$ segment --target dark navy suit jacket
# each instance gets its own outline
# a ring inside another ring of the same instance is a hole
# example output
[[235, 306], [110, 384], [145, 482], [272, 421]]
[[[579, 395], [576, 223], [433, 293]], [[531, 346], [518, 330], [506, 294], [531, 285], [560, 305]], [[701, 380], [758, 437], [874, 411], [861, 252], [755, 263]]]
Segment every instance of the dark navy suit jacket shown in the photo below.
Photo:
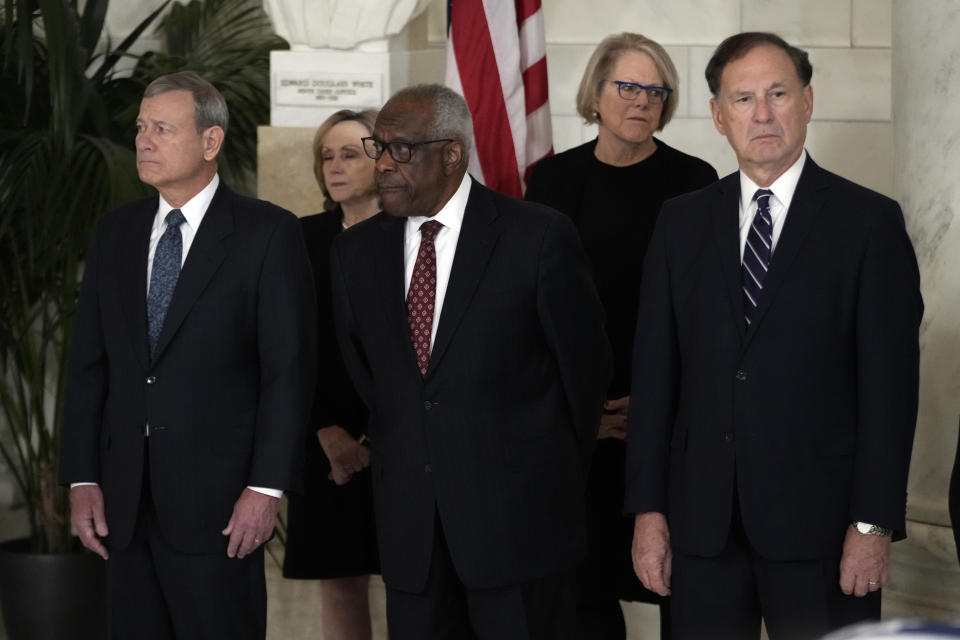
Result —
[[140, 500], [144, 458], [144, 426], [149, 423], [149, 469], [155, 517], [169, 543], [185, 553], [225, 553], [227, 538], [220, 533], [229, 520], [235, 502], [246, 485], [288, 490], [298, 487], [305, 427], [313, 391], [316, 314], [311, 271], [299, 223], [293, 215], [269, 203], [237, 196], [221, 182], [187, 254], [153, 358], [148, 353], [146, 334], [147, 257], [151, 228], [158, 205], [157, 197], [136, 201], [102, 217], [88, 251], [69, 371], [60, 475], [61, 483], [96, 481], [103, 489], [110, 548], [124, 548], [132, 537]]
[[354, 384], [371, 411], [370, 433], [375, 506], [384, 580], [390, 588], [415, 592], [424, 588], [430, 564], [435, 512], [439, 517], [455, 568], [467, 588], [495, 587], [562, 573], [576, 566], [585, 551], [585, 481], [610, 371], [610, 358], [599, 301], [572, 221], [550, 208], [505, 197], [474, 182], [471, 188], [426, 377], [419, 373], [409, 335], [404, 290], [404, 220], [381, 213], [337, 237], [332, 250], [332, 283], [338, 334]]
[[626, 511], [634, 513], [653, 511], [667, 513], [674, 547], [684, 553], [706, 556], [720, 554], [726, 541], [736, 491], [746, 533], [758, 554], [775, 561], [837, 556], [849, 522], [859, 520], [894, 529], [896, 538], [904, 535], [906, 484], [918, 403], [918, 331], [923, 310], [916, 259], [897, 203], [824, 170], [808, 158], [796, 189], [752, 325], [744, 323], [738, 227], [739, 177], [737, 172], [701, 190], [666, 202], [646, 258], [635, 344], [629, 429]]

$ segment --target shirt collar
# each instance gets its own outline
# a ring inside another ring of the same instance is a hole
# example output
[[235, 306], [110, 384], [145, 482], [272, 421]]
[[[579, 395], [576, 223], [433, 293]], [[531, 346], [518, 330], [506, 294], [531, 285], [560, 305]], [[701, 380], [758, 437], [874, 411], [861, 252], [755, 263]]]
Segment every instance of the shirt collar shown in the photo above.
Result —
[[[784, 210], [788, 210], [797, 186], [808, 153], [803, 149], [797, 160], [767, 188], [772, 191], [774, 196], [783, 206]], [[745, 172], [739, 171], [740, 181], [741, 211], [749, 211], [756, 191], [761, 188], [747, 176]]]
[[431, 219], [441, 223], [444, 227], [457, 230], [461, 228], [472, 182], [469, 174], [465, 174], [459, 186], [453, 195], [434, 216], [413, 216], [407, 219], [406, 231], [409, 235], [417, 231], [424, 222]]
[[[219, 177], [216, 172], [209, 184], [183, 205], [179, 207], [186, 221], [193, 230], [197, 230], [210, 204], [219, 185]], [[166, 201], [161, 194], [159, 198], [158, 219], [164, 224], [168, 213], [175, 208]]]

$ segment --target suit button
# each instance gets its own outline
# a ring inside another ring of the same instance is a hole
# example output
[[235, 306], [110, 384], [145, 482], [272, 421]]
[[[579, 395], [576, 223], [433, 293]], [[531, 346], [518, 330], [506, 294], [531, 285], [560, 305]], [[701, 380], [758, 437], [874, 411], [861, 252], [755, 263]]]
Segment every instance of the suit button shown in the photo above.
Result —
[[734, 434], [731, 432], [725, 432], [724, 435], [724, 440], [729, 443], [734, 441]]
[[156, 377], [154, 376], [150, 376], [146, 378], [146, 384], [151, 385], [155, 384], [156, 382]]
[[430, 464], [426, 464], [424, 467], [424, 472], [428, 473], [432, 472], [432, 465]]
[[432, 406], [432, 403], [429, 401], [425, 401], [423, 407], [424, 405], [424, 409], [427, 411], [431, 410]]
[[736, 380], [741, 381], [745, 381], [747, 380], [747, 376], [746, 372], [742, 370], [738, 370], [735, 375]]

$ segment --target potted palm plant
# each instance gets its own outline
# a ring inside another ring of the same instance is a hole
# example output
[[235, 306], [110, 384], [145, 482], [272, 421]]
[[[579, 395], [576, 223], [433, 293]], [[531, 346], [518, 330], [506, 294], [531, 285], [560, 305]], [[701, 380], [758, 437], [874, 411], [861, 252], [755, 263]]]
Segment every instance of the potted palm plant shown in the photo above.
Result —
[[[137, 178], [133, 145], [134, 120], [145, 84], [159, 75], [188, 67], [206, 75], [222, 90], [231, 108], [231, 133], [220, 173], [240, 190], [249, 189], [256, 161], [256, 125], [269, 119], [268, 50], [287, 46], [273, 32], [257, 0], [196, 0], [186, 5], [175, 4], [160, 25], [167, 50], [134, 57], [128, 49], [168, 9], [166, 0], [115, 47], [102, 35], [108, 0], [9, 0], [0, 5], [0, 365], [0, 453], [11, 472], [25, 508], [29, 538], [0, 544], [0, 602], [9, 635], [19, 638], [62, 637], [63, 628], [72, 628], [71, 638], [103, 637], [103, 618], [94, 619], [89, 633], [55, 613], [54, 603], [85, 614], [103, 610], [102, 599], [103, 565], [96, 556], [78, 553], [70, 531], [68, 491], [56, 483], [66, 364], [72, 337], [72, 323], [86, 245], [97, 217], [113, 206], [149, 192]], [[78, 563], [92, 573], [74, 583], [59, 566]], [[133, 74], [117, 74], [117, 62], [133, 57], [137, 61]], [[99, 602], [77, 602], [88, 594], [99, 598]]]

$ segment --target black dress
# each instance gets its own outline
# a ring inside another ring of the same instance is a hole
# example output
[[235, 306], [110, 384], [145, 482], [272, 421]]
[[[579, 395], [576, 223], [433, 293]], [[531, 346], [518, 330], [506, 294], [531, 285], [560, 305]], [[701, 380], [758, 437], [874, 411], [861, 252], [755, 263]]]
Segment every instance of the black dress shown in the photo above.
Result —
[[366, 431], [367, 411], [352, 385], [341, 358], [334, 327], [330, 283], [329, 253], [333, 238], [342, 231], [342, 214], [339, 210], [306, 217], [301, 220], [308, 252], [313, 266], [318, 308], [318, 357], [317, 384], [311, 425], [306, 434], [304, 493], [288, 495], [287, 538], [283, 570], [284, 577], [303, 579], [328, 579], [380, 573], [373, 510], [370, 468], [357, 474], [345, 485], [337, 486], [328, 477], [330, 466], [316, 436], [317, 429], [334, 424], [342, 427], [357, 439]]
[[[622, 168], [605, 164], [594, 156], [597, 139], [543, 160], [534, 167], [526, 194], [526, 199], [546, 204], [570, 216], [579, 230], [584, 249], [593, 267], [596, 285], [607, 316], [607, 332], [613, 351], [614, 373], [607, 397], [612, 399], [629, 395], [633, 339], [635, 331], [643, 260], [662, 203], [669, 198], [701, 188], [717, 180], [717, 172], [705, 161], [681, 152], [656, 139], [657, 150], [645, 160]], [[618, 599], [659, 603], [660, 597], [644, 588], [633, 572], [631, 554], [633, 519], [623, 515], [625, 442], [609, 438], [598, 441], [592, 462], [588, 490], [588, 558], [579, 573], [581, 603], [605, 603], [622, 625]], [[614, 631], [605, 637], [597, 630], [596, 638], [618, 636]], [[643, 411], [642, 407], [631, 406], [630, 411]]]

